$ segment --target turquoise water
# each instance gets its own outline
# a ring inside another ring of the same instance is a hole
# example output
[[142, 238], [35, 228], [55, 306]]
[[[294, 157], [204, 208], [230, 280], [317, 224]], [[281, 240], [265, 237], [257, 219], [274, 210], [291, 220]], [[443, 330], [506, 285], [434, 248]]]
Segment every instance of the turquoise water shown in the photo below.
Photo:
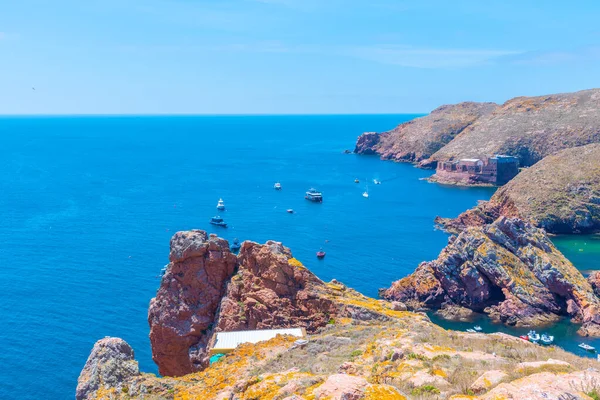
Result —
[[[562, 253], [586, 276], [593, 270], [600, 269], [600, 235], [561, 235], [552, 237], [553, 242]], [[600, 350], [600, 339], [593, 339], [581, 337], [576, 333], [580, 326], [572, 323], [565, 318], [552, 326], [544, 329], [539, 328], [539, 332], [547, 332], [555, 336], [555, 344], [580, 356], [595, 357], [596, 353], [588, 352], [577, 347], [581, 343], [588, 343]], [[493, 323], [483, 315], [479, 315], [473, 322], [449, 322], [430, 314], [431, 320], [446, 328], [460, 330], [471, 328], [476, 324], [480, 325], [485, 333], [502, 332], [518, 336], [526, 334], [529, 330], [525, 328], [513, 328]]]
[[[159, 284], [158, 273], [168, 261], [169, 239], [176, 230], [198, 228], [216, 232], [228, 239], [278, 240], [290, 247], [296, 256], [324, 280], [336, 278], [372, 297], [378, 289], [412, 272], [421, 261], [435, 258], [448, 239], [445, 234], [432, 228], [435, 215], [454, 216], [493, 194], [491, 189], [443, 187], [420, 180], [430, 174], [409, 165], [380, 161], [376, 158], [342, 154], [343, 149], [352, 148], [357, 135], [364, 131], [389, 129], [415, 115], [379, 115], [373, 116], [183, 117], [70, 117], [0, 118], [0, 208], [3, 212], [0, 233], [0, 301], [1, 387], [6, 398], [73, 398], [77, 377], [95, 341], [107, 335], [122, 337], [133, 346], [143, 371], [155, 372], [148, 339], [147, 307]], [[220, 196], [228, 207], [224, 217], [230, 228], [218, 230], [208, 224]], [[313, 185], [324, 193], [324, 204], [313, 204], [303, 199], [304, 192]], [[369, 200], [361, 196], [367, 181], [380, 178], [382, 185], [369, 185]], [[321, 262], [314, 255], [321, 246], [328, 252]], [[282, 192], [272, 190], [274, 181], [282, 182]], [[285, 213], [291, 207], [296, 214]]]

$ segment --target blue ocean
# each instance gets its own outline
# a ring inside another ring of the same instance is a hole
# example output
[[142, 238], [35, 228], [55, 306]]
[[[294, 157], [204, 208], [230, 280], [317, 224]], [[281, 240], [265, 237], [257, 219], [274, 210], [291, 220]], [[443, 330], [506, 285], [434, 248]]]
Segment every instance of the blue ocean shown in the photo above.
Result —
[[[206, 116], [104, 117], [0, 117], [0, 208], [2, 212], [0, 235], [0, 300], [1, 385], [5, 398], [73, 399], [77, 378], [95, 341], [105, 336], [121, 336], [133, 346], [142, 371], [156, 372], [148, 339], [147, 308], [158, 287], [160, 270], [168, 261], [169, 239], [177, 230], [204, 229], [228, 239], [263, 241], [274, 239], [291, 248], [295, 256], [325, 281], [335, 278], [365, 294], [376, 297], [378, 289], [412, 272], [421, 261], [436, 258], [448, 236], [432, 227], [435, 215], [452, 217], [490, 197], [494, 189], [445, 187], [424, 181], [430, 172], [372, 157], [343, 154], [343, 150], [353, 148], [357, 136], [364, 131], [384, 131], [416, 115], [359, 115], [351, 116]], [[222, 214], [229, 226], [226, 230], [208, 224], [220, 197], [228, 208]], [[323, 192], [324, 202], [318, 205], [304, 200], [304, 192], [313, 186]], [[322, 247], [327, 253], [325, 260], [317, 260], [314, 253]], [[276, 181], [282, 182], [282, 191], [272, 190]], [[383, 184], [374, 186], [373, 179], [379, 179]], [[361, 196], [368, 189], [369, 199]]]

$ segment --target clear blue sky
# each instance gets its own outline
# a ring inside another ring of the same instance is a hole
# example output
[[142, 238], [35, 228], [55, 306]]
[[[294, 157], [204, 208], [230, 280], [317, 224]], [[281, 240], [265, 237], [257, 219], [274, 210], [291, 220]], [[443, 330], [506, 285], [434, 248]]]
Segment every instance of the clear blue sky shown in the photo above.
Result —
[[36, 0], [0, 0], [0, 114], [159, 113], [382, 113], [427, 112], [441, 104], [469, 100], [502, 102], [512, 97], [578, 90], [600, 86], [600, 1], [457, 0], [453, 1], [349, 0]]

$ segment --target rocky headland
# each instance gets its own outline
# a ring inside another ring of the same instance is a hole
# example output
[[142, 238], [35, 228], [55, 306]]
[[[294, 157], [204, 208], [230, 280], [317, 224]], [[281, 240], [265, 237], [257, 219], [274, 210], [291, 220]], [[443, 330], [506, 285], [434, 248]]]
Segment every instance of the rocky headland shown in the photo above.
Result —
[[[596, 363], [555, 348], [543, 348], [503, 334], [471, 334], [445, 330], [430, 322], [425, 315], [406, 311], [403, 303], [368, 298], [336, 281], [325, 283], [316, 277], [281, 244], [273, 241], [262, 244], [245, 241], [237, 258], [228, 251], [227, 242], [202, 231], [178, 232], [171, 241], [170, 263], [149, 312], [153, 354], [162, 371], [178, 377], [158, 377], [140, 372], [131, 347], [119, 338], [105, 338], [96, 343], [79, 378], [76, 399], [277, 399], [282, 400], [319, 399], [358, 400], [423, 398], [480, 399], [516, 398], [538, 399], [555, 398], [568, 394], [588, 400], [600, 381], [600, 371], [589, 368]], [[242, 345], [211, 366], [204, 359], [215, 331], [290, 326], [303, 326], [309, 331], [308, 343], [298, 346], [294, 337], [280, 336], [266, 342]], [[529, 250], [529, 256], [540, 260], [540, 269], [546, 268], [542, 261], [563, 262], [548, 244], [531, 232], [530, 241], [543, 248]], [[584, 319], [589, 307], [584, 304], [589, 284], [577, 282], [577, 299], [566, 299], [583, 310], [576, 313]], [[546, 280], [560, 286], [567, 277], [549, 275]], [[525, 244], [512, 243], [520, 248], [525, 258]], [[540, 299], [549, 299], [547, 291]], [[566, 264], [563, 273], [570, 273]]]
[[393, 283], [391, 287], [381, 292], [383, 298], [404, 302], [412, 309], [441, 309], [457, 306], [488, 314], [493, 320], [515, 326], [538, 326], [554, 322], [561, 316], [568, 316], [575, 322], [584, 324], [581, 333], [587, 335], [599, 335], [600, 328], [600, 301], [591, 285], [582, 275], [554, 246], [544, 231], [521, 219], [502, 216], [490, 224], [466, 227], [456, 236], [451, 237], [448, 244], [436, 260], [422, 263], [413, 274]]
[[437, 218], [436, 223], [451, 233], [458, 233], [468, 226], [481, 226], [492, 222], [501, 216], [518, 217], [528, 221], [550, 233], [590, 233], [600, 231], [600, 144], [590, 144], [585, 146], [566, 149], [545, 158], [531, 167], [524, 170], [507, 184], [498, 190], [488, 202], [482, 202], [476, 207], [461, 214], [458, 218], [452, 219]]
[[354, 153], [361, 154], [378, 154], [382, 159], [409, 162], [418, 162], [427, 159], [451, 141], [460, 133], [482, 116], [490, 113], [499, 106], [494, 103], [466, 102], [454, 105], [444, 105], [434, 110], [428, 115], [401, 124], [392, 130], [382, 133], [368, 132], [358, 137]]
[[531, 166], [545, 157], [560, 150], [600, 142], [600, 89], [592, 89], [577, 92], [533, 97], [516, 97], [499, 106], [493, 103], [464, 103], [442, 106], [426, 116], [402, 124], [391, 131], [380, 133], [369, 132], [362, 135], [357, 139], [355, 154], [377, 154], [383, 159], [413, 162], [424, 168], [435, 168], [438, 161], [456, 160], [464, 158], [486, 158], [498, 153], [517, 157], [521, 167]]

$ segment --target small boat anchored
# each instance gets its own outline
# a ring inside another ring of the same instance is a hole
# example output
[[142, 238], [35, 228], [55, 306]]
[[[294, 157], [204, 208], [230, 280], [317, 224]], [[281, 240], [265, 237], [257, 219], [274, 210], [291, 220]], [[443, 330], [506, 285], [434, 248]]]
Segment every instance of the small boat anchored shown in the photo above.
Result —
[[592, 346], [585, 343], [582, 343], [577, 346], [587, 351], [593, 352], [595, 351], [595, 347]]
[[381, 181], [377, 179], [373, 179], [373, 183], [376, 185], [382, 184], [381, 183]]
[[277, 190], [281, 190], [282, 188], [281, 184], [280, 182], [276, 182], [274, 185], [274, 189]]
[[540, 338], [541, 343], [545, 345], [549, 345], [553, 343], [554, 339], [554, 337], [553, 335], [549, 335], [545, 333], [541, 335], [541, 340]]
[[294, 210], [292, 209], [287, 209], [287, 211], [286, 209], [287, 213], [293, 214], [294, 212]]
[[227, 226], [227, 225], [221, 217], [215, 216], [216, 217], [212, 217], [210, 223], [214, 225], [220, 226], [226, 228]]
[[238, 239], [236, 237], [230, 247], [230, 248], [233, 253], [237, 253], [240, 250], [241, 246], [241, 245]]
[[466, 332], [471, 333], [475, 333], [477, 332], [473, 329], [466, 329]]
[[357, 177], [354, 181], [355, 183], [359, 183], [360, 182], [358, 178]]
[[529, 339], [527, 335], [520, 335], [519, 338], [526, 341], [529, 341]]
[[313, 188], [312, 188], [307, 191], [304, 198], [310, 201], [317, 202], [321, 203], [323, 200], [322, 193]]
[[481, 332], [482, 331], [482, 327], [478, 325], [475, 325], [473, 329], [478, 332]]
[[223, 199], [219, 199], [219, 200], [216, 207], [219, 210], [225, 210], [225, 207]]
[[322, 259], [324, 258], [326, 254], [323, 250], [322, 247], [316, 254], [316, 255], [318, 259]]
[[540, 339], [540, 335], [534, 330], [532, 330], [528, 332], [527, 336], [530, 342], [537, 343]]

